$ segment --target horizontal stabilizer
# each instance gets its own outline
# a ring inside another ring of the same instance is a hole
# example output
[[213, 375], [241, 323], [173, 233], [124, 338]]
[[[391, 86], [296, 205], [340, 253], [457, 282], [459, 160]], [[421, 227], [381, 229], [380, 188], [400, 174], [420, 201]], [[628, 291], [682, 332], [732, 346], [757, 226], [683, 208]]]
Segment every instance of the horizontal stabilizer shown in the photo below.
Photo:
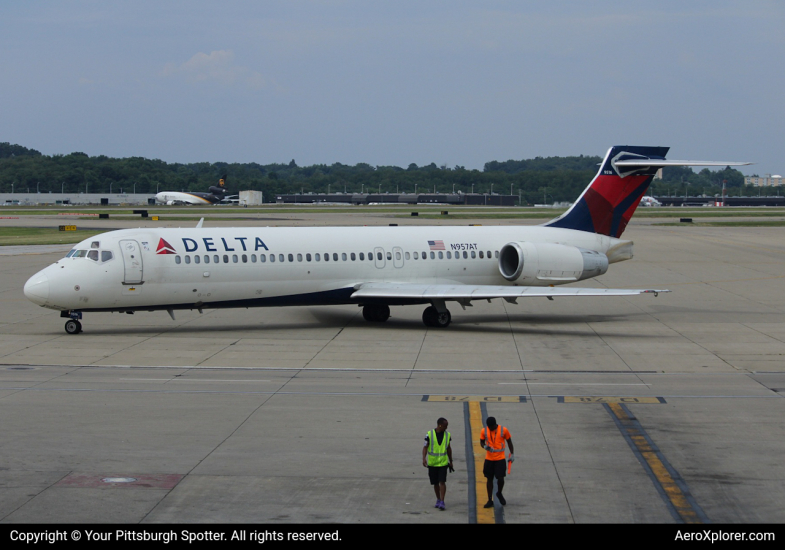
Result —
[[690, 166], [717, 167], [750, 165], [752, 162], [733, 162], [711, 161], [679, 160], [651, 159], [636, 159], [634, 160], [620, 160], [613, 162], [613, 165], [619, 167], [659, 167], [682, 166]]

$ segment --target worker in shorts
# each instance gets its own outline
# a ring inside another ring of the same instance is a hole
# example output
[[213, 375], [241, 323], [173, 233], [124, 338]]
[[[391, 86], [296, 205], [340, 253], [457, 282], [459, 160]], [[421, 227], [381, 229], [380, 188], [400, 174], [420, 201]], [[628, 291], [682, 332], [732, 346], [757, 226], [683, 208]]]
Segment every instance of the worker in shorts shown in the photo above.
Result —
[[502, 493], [506, 472], [507, 462], [505, 458], [505, 444], [509, 444], [510, 453], [509, 458], [510, 463], [514, 461], [514, 448], [508, 428], [497, 425], [495, 417], [487, 417], [486, 426], [480, 433], [480, 444], [486, 451], [486, 456], [482, 472], [487, 479], [486, 485], [488, 497], [488, 501], [483, 508], [490, 508], [494, 507], [493, 496], [493, 479], [497, 480], [498, 490], [496, 494], [500, 504], [506, 505], [506, 500]]
[[454, 471], [452, 462], [451, 435], [447, 432], [448, 422], [445, 418], [438, 418], [437, 427], [427, 432], [422, 453], [422, 460], [423, 466], [428, 468], [429, 478], [437, 499], [434, 507], [445, 511], [445, 502], [447, 470]]

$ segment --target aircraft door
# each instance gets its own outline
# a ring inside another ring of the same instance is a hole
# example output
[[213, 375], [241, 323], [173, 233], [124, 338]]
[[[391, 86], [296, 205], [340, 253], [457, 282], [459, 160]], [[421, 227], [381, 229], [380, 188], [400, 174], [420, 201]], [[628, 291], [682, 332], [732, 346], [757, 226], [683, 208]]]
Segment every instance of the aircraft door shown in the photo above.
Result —
[[395, 268], [402, 268], [404, 264], [404, 255], [403, 251], [401, 247], [393, 247], [393, 264]]
[[376, 267], [380, 269], [384, 268], [386, 264], [385, 253], [384, 249], [380, 247], [376, 247], [374, 250], [374, 258]]
[[143, 268], [141, 250], [139, 244], [136, 240], [122, 240], [119, 242], [124, 264], [124, 279], [123, 284], [128, 285], [133, 285], [143, 283]]

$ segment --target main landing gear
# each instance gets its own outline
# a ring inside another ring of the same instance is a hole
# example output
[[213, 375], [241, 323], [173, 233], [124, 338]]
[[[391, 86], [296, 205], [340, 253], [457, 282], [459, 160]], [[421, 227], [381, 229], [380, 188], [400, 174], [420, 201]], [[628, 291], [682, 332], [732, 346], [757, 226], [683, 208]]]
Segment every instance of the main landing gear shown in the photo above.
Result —
[[[436, 328], [445, 328], [451, 324], [451, 315], [442, 302], [437, 304], [428, 307], [423, 311], [422, 320], [426, 326]], [[385, 322], [390, 316], [390, 309], [388, 305], [369, 304], [363, 306], [363, 316], [366, 321], [375, 322]]]
[[385, 322], [390, 316], [390, 310], [389, 306], [385, 305], [370, 304], [363, 306], [363, 316], [366, 321], [375, 322]]
[[65, 331], [69, 334], [77, 334], [82, 332], [82, 325], [80, 321], [82, 317], [82, 313], [78, 311], [63, 311], [61, 313], [61, 317], [68, 317], [69, 319], [65, 324]]
[[422, 317], [424, 324], [429, 327], [438, 328], [446, 328], [451, 323], [451, 313], [445, 308], [440, 312], [435, 306], [430, 306], [424, 310]]

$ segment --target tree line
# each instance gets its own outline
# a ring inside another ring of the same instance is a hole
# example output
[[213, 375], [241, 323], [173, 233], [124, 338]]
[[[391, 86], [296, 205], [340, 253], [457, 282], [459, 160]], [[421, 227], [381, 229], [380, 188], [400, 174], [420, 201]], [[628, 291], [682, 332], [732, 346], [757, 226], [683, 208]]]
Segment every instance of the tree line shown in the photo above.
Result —
[[[35, 150], [6, 142], [0, 144], [0, 192], [135, 193], [155, 194], [160, 191], [205, 191], [226, 173], [229, 193], [234, 195], [241, 190], [260, 190], [269, 201], [277, 194], [312, 193], [431, 193], [488, 193], [521, 195], [522, 204], [574, 201], [596, 173], [602, 158], [595, 156], [539, 157], [524, 160], [490, 161], [481, 170], [442, 166], [409, 164], [406, 168], [394, 166], [374, 166], [364, 163], [349, 165], [339, 163], [298, 166], [295, 161], [274, 164], [209, 162], [182, 164], [140, 157], [114, 158], [101, 155], [92, 157], [82, 152], [48, 156]], [[654, 181], [652, 193], [660, 194], [685, 188], [697, 194], [708, 188], [718, 193], [724, 179], [728, 188], [743, 188], [743, 174], [733, 169], [694, 172], [691, 168], [666, 168], [661, 181]]]

